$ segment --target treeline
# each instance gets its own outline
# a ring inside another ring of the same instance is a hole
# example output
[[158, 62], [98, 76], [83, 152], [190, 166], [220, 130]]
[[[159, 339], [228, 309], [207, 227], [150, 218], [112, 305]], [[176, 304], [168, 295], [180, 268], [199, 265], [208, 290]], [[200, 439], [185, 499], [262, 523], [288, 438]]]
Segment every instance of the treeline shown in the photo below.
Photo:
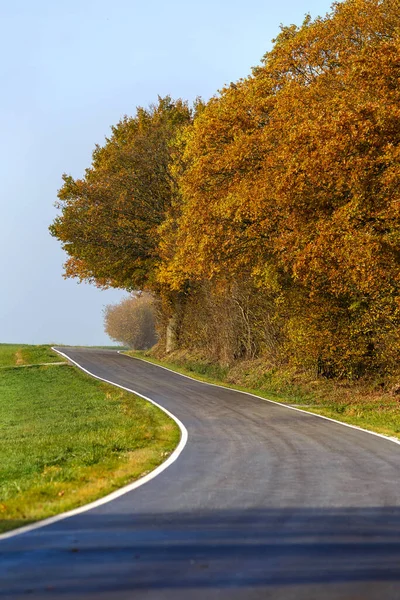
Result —
[[367, 372], [389, 373], [398, 369], [400, 354], [400, 13], [398, 0], [349, 0], [333, 5], [331, 13], [322, 18], [283, 28], [260, 65], [247, 77], [227, 87], [205, 104], [200, 99], [192, 108], [185, 101], [162, 98], [150, 109], [138, 108], [136, 116], [121, 120], [103, 146], [95, 149], [92, 163], [81, 180], [66, 176], [59, 194], [60, 214], [50, 228], [69, 255], [65, 275], [128, 290], [148, 290], [157, 300], [160, 338], [170, 351], [180, 347], [198, 350], [211, 359], [225, 362], [262, 355], [277, 363], [288, 362], [330, 377], [358, 377]]

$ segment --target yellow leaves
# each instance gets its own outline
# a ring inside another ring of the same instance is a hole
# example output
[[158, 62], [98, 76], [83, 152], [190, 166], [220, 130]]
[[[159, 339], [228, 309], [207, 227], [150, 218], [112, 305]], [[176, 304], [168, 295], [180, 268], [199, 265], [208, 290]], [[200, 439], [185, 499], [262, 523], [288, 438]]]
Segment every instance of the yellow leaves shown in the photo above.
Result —
[[186, 103], [166, 97], [158, 99], [158, 104], [147, 109], [138, 108], [135, 118], [124, 117], [112, 130], [112, 134], [103, 147], [95, 146], [92, 164], [80, 181], [64, 175], [64, 184], [59, 193], [61, 214], [55, 220], [50, 229], [51, 233], [61, 241], [70, 258], [66, 263], [65, 276], [94, 282], [101, 287], [114, 286], [130, 290], [152, 284], [158, 260], [158, 227], [163, 222], [176, 193], [173, 181], [167, 171], [172, 158], [171, 144], [178, 132], [191, 122], [191, 112]]
[[51, 228], [71, 257], [66, 266], [66, 275], [127, 288], [149, 286], [158, 291], [187, 289], [188, 283], [234, 281], [246, 274], [260, 293], [270, 294], [285, 314], [287, 345], [295, 350], [302, 342], [314, 361], [326, 343], [325, 359], [343, 365], [343, 357], [369, 355], [371, 344], [385, 346], [379, 329], [393, 331], [399, 324], [398, 298], [400, 294], [400, 13], [397, 0], [348, 0], [335, 4], [326, 17], [283, 28], [272, 49], [249, 77], [227, 87], [205, 105], [199, 103], [193, 119], [185, 103], [162, 99], [151, 110], [139, 109], [135, 118], [123, 118], [103, 147], [95, 147], [92, 164], [81, 181], [66, 177], [59, 195], [62, 214]]
[[[173, 234], [175, 252], [160, 267], [161, 279], [174, 285], [186, 279], [233, 277], [247, 271], [260, 288], [277, 290], [284, 285], [282, 293], [290, 305], [292, 289], [301, 290], [310, 303], [298, 307], [307, 317], [304, 321], [322, 343], [327, 328], [331, 327], [330, 360], [337, 360], [338, 353], [348, 356], [351, 351], [346, 345], [346, 334], [352, 344], [383, 320], [391, 320], [395, 327], [400, 282], [399, 253], [400, 132], [399, 123], [400, 90], [398, 84], [400, 69], [399, 39], [400, 13], [394, 0], [349, 0], [335, 5], [329, 16], [313, 21], [307, 18], [302, 27], [284, 28], [262, 66], [255, 69], [250, 77], [224, 90], [209, 102], [186, 136], [184, 155], [185, 166], [178, 178], [183, 206]], [[360, 341], [361, 355], [370, 343]], [[318, 305], [328, 312], [327, 317], [318, 309]], [[296, 337], [293, 330], [287, 335]]]

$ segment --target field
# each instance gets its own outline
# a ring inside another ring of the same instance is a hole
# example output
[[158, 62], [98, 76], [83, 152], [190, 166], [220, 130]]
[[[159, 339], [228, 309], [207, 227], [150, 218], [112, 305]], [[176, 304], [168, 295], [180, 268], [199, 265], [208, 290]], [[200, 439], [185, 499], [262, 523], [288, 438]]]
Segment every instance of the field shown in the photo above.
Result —
[[60, 362], [65, 360], [61, 356], [52, 351], [50, 347], [45, 345], [33, 346], [27, 345], [5, 344], [0, 344], [0, 367], [21, 366], [31, 365], [35, 364]]
[[47, 364], [63, 361], [48, 347], [0, 345], [0, 531], [5, 531], [71, 509], [100, 497], [136, 479], [159, 465], [178, 443], [180, 434], [177, 425], [155, 406], [132, 394], [93, 379], [68, 364]]

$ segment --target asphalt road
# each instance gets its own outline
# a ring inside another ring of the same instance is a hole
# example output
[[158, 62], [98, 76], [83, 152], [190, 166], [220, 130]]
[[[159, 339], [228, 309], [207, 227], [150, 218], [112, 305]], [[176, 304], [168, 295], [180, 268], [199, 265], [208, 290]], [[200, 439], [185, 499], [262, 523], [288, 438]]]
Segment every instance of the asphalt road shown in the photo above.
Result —
[[183, 422], [189, 433], [188, 443], [177, 461], [156, 478], [112, 502], [82, 514], [0, 542], [0, 598], [41, 598], [63, 600], [181, 599], [368, 600], [400, 599], [400, 446], [375, 436], [230, 390], [209, 386], [148, 364], [109, 351], [64, 349], [69, 356], [94, 374], [133, 389], [166, 407]]

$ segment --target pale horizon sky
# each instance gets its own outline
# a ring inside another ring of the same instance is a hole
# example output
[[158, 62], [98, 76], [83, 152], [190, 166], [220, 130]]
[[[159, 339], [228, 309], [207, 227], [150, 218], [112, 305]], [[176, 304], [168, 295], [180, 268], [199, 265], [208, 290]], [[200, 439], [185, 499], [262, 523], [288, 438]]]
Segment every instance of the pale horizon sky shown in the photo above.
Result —
[[176, 0], [145, 3], [134, 0], [74, 0], [55, 2], [48, 0], [1, 0], [0, 5], [1, 25], [0, 48], [2, 59], [0, 65], [3, 87], [0, 99], [0, 178], [2, 192], [0, 226], [0, 280], [4, 290], [0, 295], [0, 342], [100, 345], [111, 343], [103, 330], [102, 307], [119, 301], [125, 294], [118, 290], [101, 291], [92, 286], [62, 279], [62, 265], [65, 259], [58, 242], [49, 236], [48, 227], [56, 213], [54, 206], [63, 171], [79, 178], [90, 163], [92, 151], [96, 143], [102, 144], [111, 129], [125, 114], [133, 115], [137, 106], [146, 106], [155, 101], [158, 95], [193, 100], [198, 96], [208, 99], [226, 84], [248, 75], [252, 66], [257, 65], [279, 31], [279, 24], [301, 23], [306, 13], [316, 16], [325, 14], [330, 9], [331, 0], [282, 0], [278, 3], [270, 0], [205, 0], [201, 3]]

